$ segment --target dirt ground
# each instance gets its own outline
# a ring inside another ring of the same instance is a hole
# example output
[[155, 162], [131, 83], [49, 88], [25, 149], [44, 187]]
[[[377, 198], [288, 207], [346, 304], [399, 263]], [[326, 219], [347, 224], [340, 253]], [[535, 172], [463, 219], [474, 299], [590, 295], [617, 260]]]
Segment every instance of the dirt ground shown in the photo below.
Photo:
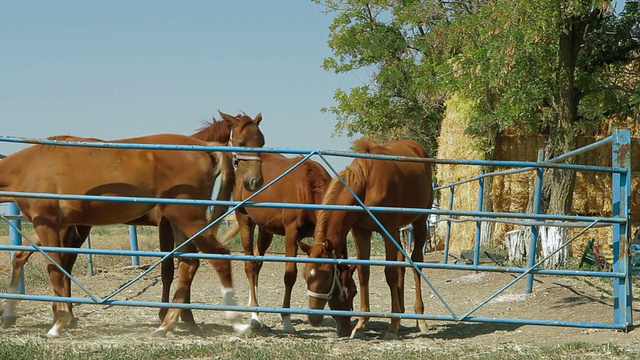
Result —
[[[535, 347], [560, 345], [573, 342], [602, 343], [614, 343], [627, 349], [640, 351], [640, 330], [623, 331], [549, 326], [490, 324], [444, 321], [429, 321], [430, 329], [428, 334], [419, 333], [412, 320], [404, 319], [402, 323], [399, 345], [433, 348], [445, 345], [474, 346], [479, 344], [498, 347], [510, 346]], [[511, 318], [527, 318], [564, 321], [613, 322], [613, 304], [610, 281], [591, 278], [570, 279], [550, 276], [536, 276], [533, 294], [524, 294], [525, 281], [520, 281], [476, 311], [473, 316]], [[205, 332], [205, 338], [192, 335], [182, 328], [167, 339], [152, 339], [151, 334], [159, 324], [156, 308], [89, 305], [77, 305], [74, 309], [79, 324], [55, 342], [72, 340], [74, 344], [99, 342], [104, 345], [111, 343], [161, 341], [200, 342], [219, 337], [237, 339], [220, 312], [200, 310], [194, 312], [197, 321]], [[511, 274], [459, 271], [425, 270], [431, 282], [457, 315], [465, 314], [512, 280], [515, 276]], [[308, 325], [305, 315], [291, 315], [297, 333], [293, 335], [283, 333], [279, 314], [265, 313], [261, 315], [264, 327], [251, 337], [242, 341], [264, 342], [270, 339], [311, 339], [335, 341], [337, 348], [363, 342], [380, 343], [389, 320], [382, 318], [371, 319], [365, 338], [356, 340], [338, 339], [335, 333], [333, 319], [325, 319], [325, 326], [315, 328]], [[51, 305], [43, 302], [22, 301], [18, 307], [19, 317], [16, 326], [0, 329], [2, 338], [43, 338], [50, 327], [51, 317]], [[122, 268], [102, 269], [92, 277], [80, 272], [75, 276], [97, 296], [105, 296], [140, 273], [141, 269]], [[261, 274], [259, 301], [261, 306], [280, 307], [282, 303], [284, 263], [266, 263]], [[221, 304], [218, 281], [210, 265], [204, 262], [194, 281], [192, 302]], [[159, 270], [155, 269], [115, 298], [159, 302], [161, 289]], [[372, 311], [389, 311], [389, 295], [381, 268], [373, 267], [371, 279]], [[428, 286], [423, 286], [425, 305], [429, 314], [449, 315], [448, 311]], [[234, 277], [238, 300], [244, 302], [248, 293], [242, 262], [234, 262]], [[304, 284], [300, 270], [292, 300], [293, 308], [305, 308], [307, 303]], [[412, 312], [414, 295], [413, 278], [408, 275], [406, 286], [406, 312]], [[51, 294], [48, 285], [40, 289], [27, 289], [29, 293]], [[80, 289], [74, 288], [73, 294], [80, 297]], [[360, 298], [356, 297], [355, 309]], [[633, 317], [638, 318], [637, 310]]]

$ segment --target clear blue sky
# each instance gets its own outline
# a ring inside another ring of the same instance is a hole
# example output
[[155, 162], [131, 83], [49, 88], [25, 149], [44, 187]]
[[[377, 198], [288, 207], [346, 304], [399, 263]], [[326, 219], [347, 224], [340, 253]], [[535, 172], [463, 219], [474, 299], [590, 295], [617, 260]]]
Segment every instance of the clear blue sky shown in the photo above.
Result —
[[[336, 120], [331, 114], [321, 113], [320, 108], [334, 105], [333, 94], [338, 86], [347, 89], [361, 82], [356, 76], [341, 76], [322, 70], [322, 60], [331, 54], [327, 44], [331, 16], [323, 13], [323, 8], [307, 0], [167, 1], [27, 1], [3, 2], [0, 16], [0, 135], [42, 137], [64, 134], [112, 139], [165, 132], [190, 134], [213, 116], [219, 117], [216, 110], [234, 114], [243, 111], [252, 116], [261, 111], [263, 115], [262, 127], [268, 147], [348, 150], [351, 140], [344, 136], [331, 138]], [[8, 154], [25, 147], [0, 141], [0, 153]], [[333, 158], [339, 171], [349, 160]]]
[[[320, 108], [334, 105], [333, 94], [337, 87], [347, 89], [364, 81], [353, 75], [337, 75], [321, 70], [322, 60], [331, 54], [326, 43], [331, 16], [323, 13], [323, 8], [307, 0], [168, 1], [164, 0], [128, 1], [38, 1], [27, 0], [3, 2], [0, 16], [0, 135], [42, 137], [64, 134], [112, 139], [164, 132], [190, 134], [219, 110], [230, 113], [244, 111], [252, 116], [262, 111], [264, 119], [262, 127], [269, 147], [349, 150], [350, 139], [345, 137], [331, 138], [336, 120], [331, 114], [321, 113]], [[0, 142], [0, 153], [9, 154], [25, 146]], [[336, 168], [341, 169], [350, 160], [336, 159]], [[621, 8], [625, 1], [617, 1], [616, 8]]]

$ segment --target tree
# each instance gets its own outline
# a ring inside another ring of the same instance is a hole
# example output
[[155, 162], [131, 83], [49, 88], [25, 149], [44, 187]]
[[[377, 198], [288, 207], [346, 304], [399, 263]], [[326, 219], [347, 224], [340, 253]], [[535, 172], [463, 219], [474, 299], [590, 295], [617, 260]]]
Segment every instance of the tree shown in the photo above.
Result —
[[[324, 68], [338, 73], [365, 69], [370, 74], [370, 83], [346, 91], [338, 89], [335, 95], [338, 105], [330, 109], [338, 118], [337, 131], [358, 132], [382, 139], [401, 136], [413, 137], [430, 148], [435, 148], [444, 101], [454, 94], [470, 100], [476, 106], [467, 132], [478, 139], [489, 155], [496, 136], [505, 129], [528, 133], [547, 133], [546, 158], [553, 157], [573, 149], [577, 135], [593, 133], [606, 117], [616, 116], [621, 118], [640, 115], [640, 74], [638, 70], [640, 45], [638, 1], [627, 1], [623, 13], [615, 14], [608, 0], [473, 0], [469, 1], [407, 0], [314, 0], [336, 15], [331, 27], [329, 45], [335, 55], [324, 62]], [[575, 175], [572, 171], [552, 170], [545, 177], [543, 206], [548, 213], [569, 213]]]

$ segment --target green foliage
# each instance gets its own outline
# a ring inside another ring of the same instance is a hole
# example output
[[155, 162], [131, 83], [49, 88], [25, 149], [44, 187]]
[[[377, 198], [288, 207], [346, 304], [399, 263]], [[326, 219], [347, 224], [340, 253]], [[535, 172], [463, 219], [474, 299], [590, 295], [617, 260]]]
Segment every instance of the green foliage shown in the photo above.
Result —
[[[314, 0], [335, 16], [330, 29], [329, 45], [334, 55], [324, 61], [324, 69], [338, 73], [355, 72], [368, 74], [368, 82], [348, 90], [337, 88], [334, 97], [338, 105], [325, 110], [334, 113], [338, 120], [335, 131], [351, 135], [360, 133], [382, 140], [404, 137], [415, 139], [435, 150], [445, 100], [456, 94], [471, 101], [475, 108], [467, 132], [480, 138], [491, 137], [494, 132], [509, 128], [526, 133], [546, 133], [560, 117], [569, 115], [574, 134], [589, 133], [606, 117], [617, 114], [619, 118], [640, 115], [639, 27], [640, 15], [637, 1], [627, 1], [624, 12], [615, 15], [610, 2], [599, 0], [550, 0], [540, 1], [510, 0], [443, 2], [426, 0], [412, 1]], [[567, 45], [560, 40], [572, 30]]]

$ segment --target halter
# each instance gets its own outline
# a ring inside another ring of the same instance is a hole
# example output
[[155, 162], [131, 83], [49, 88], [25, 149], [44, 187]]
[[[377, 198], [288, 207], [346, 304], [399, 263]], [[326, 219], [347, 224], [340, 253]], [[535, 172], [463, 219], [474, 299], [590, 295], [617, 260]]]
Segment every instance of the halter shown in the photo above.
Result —
[[346, 297], [347, 293], [347, 289], [340, 281], [339, 276], [339, 272], [337, 264], [333, 263], [333, 278], [331, 283], [331, 287], [326, 294], [314, 292], [308, 289], [307, 288], [307, 292], [308, 296], [320, 299], [327, 300], [327, 301], [331, 299], [335, 288], [336, 288], [336, 284], [339, 292], [339, 300], [344, 301]]
[[[261, 159], [259, 155], [243, 155], [239, 154], [236, 152], [232, 152], [232, 154], [234, 170], [237, 170], [237, 166], [239, 161], [256, 161], [261, 162]], [[230, 146], [234, 146], [232, 142], [233, 142], [233, 128], [232, 126], [230, 133], [228, 145]]]

